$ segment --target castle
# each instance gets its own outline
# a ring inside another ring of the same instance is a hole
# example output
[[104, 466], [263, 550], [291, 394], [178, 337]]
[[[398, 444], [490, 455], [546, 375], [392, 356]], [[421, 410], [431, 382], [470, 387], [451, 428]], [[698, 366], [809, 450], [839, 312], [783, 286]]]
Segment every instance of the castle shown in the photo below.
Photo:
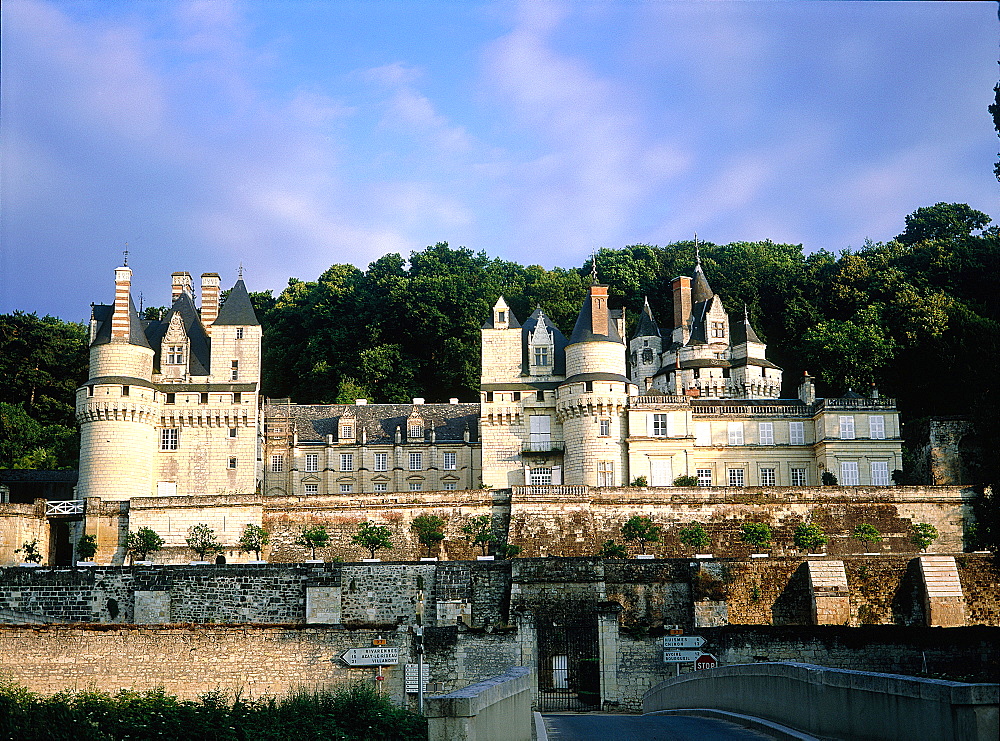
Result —
[[189, 273], [173, 273], [171, 309], [158, 321], [140, 320], [130, 296], [131, 269], [117, 268], [115, 304], [92, 307], [90, 378], [78, 392], [77, 413], [81, 428], [81, 466], [77, 497], [122, 500], [136, 497], [260, 492], [264, 495], [365, 494], [565, 485], [669, 487], [677, 481], [728, 487], [814, 486], [835, 481], [843, 486], [888, 486], [901, 463], [899, 416], [893, 400], [876, 395], [817, 399], [811, 377], [804, 376], [795, 399], [779, 399], [783, 371], [766, 358], [766, 346], [749, 323], [747, 313], [731, 318], [697, 261], [693, 276], [673, 279], [673, 328], [663, 331], [646, 303], [629, 341], [622, 311], [609, 308], [608, 286], [592, 283], [568, 340], [539, 307], [521, 324], [501, 296], [483, 326], [481, 403], [381, 404], [298, 405], [286, 400], [259, 401], [261, 329], [241, 278], [220, 305], [218, 274], [203, 274], [199, 310]]

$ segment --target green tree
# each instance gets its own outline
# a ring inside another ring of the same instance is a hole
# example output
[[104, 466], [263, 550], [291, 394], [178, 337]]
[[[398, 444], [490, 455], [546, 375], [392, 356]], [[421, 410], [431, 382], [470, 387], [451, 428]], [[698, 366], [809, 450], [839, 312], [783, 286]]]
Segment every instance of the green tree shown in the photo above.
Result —
[[624, 559], [628, 557], [628, 552], [625, 546], [617, 543], [612, 539], [608, 539], [604, 543], [596, 555], [602, 559]]
[[307, 525], [302, 528], [298, 536], [294, 542], [297, 545], [310, 549], [310, 558], [316, 561], [316, 549], [325, 547], [329, 544], [330, 536], [326, 527], [322, 525]]
[[817, 525], [803, 522], [798, 525], [795, 530], [793, 536], [793, 541], [796, 548], [800, 551], [809, 552], [813, 552], [827, 543], [827, 538], [823, 530]]
[[681, 527], [678, 534], [679, 539], [681, 543], [696, 551], [701, 550], [709, 546], [711, 542], [711, 538], [707, 532], [701, 524], [696, 522], [692, 522], [685, 526]]
[[493, 524], [493, 520], [492, 516], [488, 514], [474, 516], [469, 518], [462, 527], [462, 531], [465, 535], [467, 540], [471, 542], [474, 546], [480, 547], [482, 555], [487, 555], [488, 549], [497, 539]]
[[38, 539], [34, 539], [30, 541], [25, 541], [22, 545], [22, 547], [15, 550], [15, 554], [24, 554], [23, 557], [25, 563], [40, 563], [42, 560], [42, 555], [38, 549]]
[[910, 541], [922, 552], [929, 546], [938, 538], [939, 534], [936, 528], [932, 525], [928, 523], [913, 523]]
[[199, 561], [204, 561], [209, 555], [224, 552], [224, 547], [217, 541], [214, 529], [203, 523], [199, 523], [190, 527], [185, 541], [188, 547], [196, 553]]
[[926, 240], [946, 240], [969, 236], [974, 231], [984, 229], [991, 221], [989, 216], [962, 203], [948, 203], [940, 202], [932, 206], [919, 208], [905, 218], [906, 229], [895, 239], [904, 244], [911, 244]]
[[0, 468], [25, 469], [51, 469], [75, 467], [78, 454], [79, 439], [75, 429], [59, 424], [44, 425], [31, 417], [22, 404], [11, 404], [0, 401]]
[[522, 546], [515, 544], [509, 543], [506, 537], [498, 536], [494, 548], [494, 553], [502, 560], [508, 560], [516, 557], [523, 551]]
[[90, 562], [94, 558], [98, 550], [98, 545], [96, 536], [92, 534], [83, 534], [77, 543], [76, 548], [76, 556], [78, 561]]
[[131, 558], [135, 558], [141, 561], [147, 560], [149, 555], [157, 552], [161, 550], [164, 544], [164, 540], [154, 531], [148, 527], [141, 527], [137, 531], [128, 533], [126, 540], [126, 551]]
[[621, 530], [622, 537], [626, 542], [644, 549], [650, 543], [659, 543], [662, 539], [662, 527], [654, 522], [649, 516], [635, 515], [622, 525]]
[[384, 549], [392, 549], [393, 546], [391, 538], [392, 532], [388, 526], [378, 526], [368, 520], [359, 524], [356, 534], [352, 538], [352, 542], [370, 552], [370, 558], [374, 559], [376, 551]]
[[873, 525], [869, 523], [860, 523], [852, 531], [852, 537], [867, 544], [873, 544], [880, 543], [883, 537], [879, 530]]
[[241, 535], [238, 545], [240, 552], [248, 553], [253, 552], [255, 555], [255, 560], [260, 560], [263, 548], [269, 543], [270, 539], [269, 533], [265, 528], [251, 523], [247, 523]]
[[768, 549], [772, 546], [773, 531], [768, 524], [755, 522], [742, 524], [742, 540], [753, 548], [761, 550]]
[[426, 548], [426, 553], [428, 557], [432, 556], [433, 549], [441, 542], [445, 539], [444, 529], [446, 522], [442, 517], [435, 515], [424, 514], [416, 516], [411, 524], [411, 529], [416, 532], [418, 541]]

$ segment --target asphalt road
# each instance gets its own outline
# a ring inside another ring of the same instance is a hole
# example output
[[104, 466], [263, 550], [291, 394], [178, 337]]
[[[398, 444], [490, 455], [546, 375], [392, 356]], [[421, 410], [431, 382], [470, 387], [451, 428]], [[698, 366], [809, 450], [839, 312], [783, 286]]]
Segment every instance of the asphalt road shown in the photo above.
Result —
[[772, 737], [724, 721], [691, 716], [667, 715], [646, 716], [596, 713], [570, 714], [544, 714], [543, 718], [550, 741], [590, 741], [595, 739], [603, 741], [772, 741]]

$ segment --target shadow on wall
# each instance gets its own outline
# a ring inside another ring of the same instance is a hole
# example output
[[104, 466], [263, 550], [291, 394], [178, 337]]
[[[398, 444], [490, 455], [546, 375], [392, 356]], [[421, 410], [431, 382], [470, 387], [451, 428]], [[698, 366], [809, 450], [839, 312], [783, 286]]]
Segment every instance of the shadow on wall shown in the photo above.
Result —
[[813, 621], [807, 562], [803, 562], [794, 571], [780, 594], [775, 601], [772, 607], [772, 625], [810, 625]]

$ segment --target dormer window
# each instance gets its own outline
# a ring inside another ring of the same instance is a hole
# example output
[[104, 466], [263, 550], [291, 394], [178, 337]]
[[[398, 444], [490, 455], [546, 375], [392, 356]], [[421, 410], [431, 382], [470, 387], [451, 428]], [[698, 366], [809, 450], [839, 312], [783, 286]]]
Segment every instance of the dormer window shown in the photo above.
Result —
[[725, 338], [725, 327], [724, 322], [716, 322], [712, 321], [711, 324], [711, 338]]
[[180, 365], [184, 363], [184, 348], [180, 345], [169, 345], [167, 348], [166, 358], [165, 363], [169, 365]]
[[540, 347], [535, 347], [534, 350], [535, 365], [540, 366], [550, 366], [550, 355], [548, 346], [542, 346]]
[[353, 439], [355, 436], [353, 422], [341, 422], [339, 434], [340, 439]]
[[498, 323], [503, 323], [507, 322], [506, 311], [501, 310], [497, 312], [497, 319]]
[[424, 435], [423, 430], [423, 425], [419, 422], [415, 422], [411, 421], [408, 425], [408, 432], [407, 434], [409, 438], [423, 438]]

